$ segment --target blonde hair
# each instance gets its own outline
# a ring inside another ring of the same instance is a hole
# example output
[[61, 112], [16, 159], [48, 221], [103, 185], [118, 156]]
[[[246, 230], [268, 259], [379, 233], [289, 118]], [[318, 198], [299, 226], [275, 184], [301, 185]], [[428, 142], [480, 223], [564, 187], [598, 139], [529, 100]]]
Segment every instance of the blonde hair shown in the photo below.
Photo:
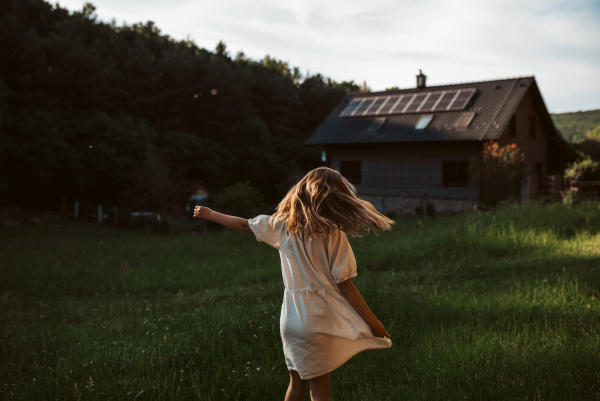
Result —
[[332, 229], [337, 227], [348, 235], [354, 237], [362, 231], [389, 230], [394, 222], [376, 210], [372, 204], [357, 197], [355, 187], [346, 180], [338, 171], [325, 167], [320, 167], [311, 171], [291, 189], [279, 204], [275, 213], [271, 216], [270, 221], [284, 221], [287, 226], [286, 232], [290, 235], [303, 232], [305, 228], [311, 237], [319, 233], [329, 234]]

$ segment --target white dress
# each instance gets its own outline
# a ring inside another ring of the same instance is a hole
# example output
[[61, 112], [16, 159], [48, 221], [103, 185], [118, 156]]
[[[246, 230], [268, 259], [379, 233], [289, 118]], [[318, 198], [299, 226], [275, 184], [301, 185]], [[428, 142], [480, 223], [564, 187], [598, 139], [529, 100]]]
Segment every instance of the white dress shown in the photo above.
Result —
[[285, 222], [269, 223], [269, 216], [261, 215], [249, 220], [249, 225], [258, 241], [264, 242], [279, 250], [285, 289], [280, 320], [280, 328], [287, 369], [297, 371], [302, 379], [307, 380], [333, 371], [359, 352], [369, 349], [389, 348], [392, 344], [390, 339], [374, 337], [366, 323], [342, 295], [336, 284], [357, 275], [355, 258], [345, 233], [338, 229], [333, 229], [329, 236], [323, 234], [312, 237], [305, 235], [303, 239], [299, 236], [287, 236]]

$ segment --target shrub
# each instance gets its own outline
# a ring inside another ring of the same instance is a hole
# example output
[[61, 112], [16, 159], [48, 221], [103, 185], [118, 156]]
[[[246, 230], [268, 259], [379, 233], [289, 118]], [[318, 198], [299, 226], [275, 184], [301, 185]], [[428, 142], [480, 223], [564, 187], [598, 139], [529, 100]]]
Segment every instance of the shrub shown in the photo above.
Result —
[[569, 190], [566, 194], [563, 199], [563, 203], [568, 206], [571, 206], [577, 203], [579, 200], [578, 192], [574, 190]]
[[235, 216], [247, 218], [254, 217], [256, 214], [265, 209], [263, 197], [262, 193], [254, 187], [252, 187], [248, 181], [244, 182], [239, 182], [234, 185], [229, 186], [222, 189], [215, 195], [213, 204], [217, 211]]
[[600, 124], [592, 130], [586, 132], [584, 141], [575, 145], [576, 148], [583, 153], [595, 160], [600, 162]]
[[478, 188], [480, 201], [483, 206], [490, 206], [494, 207], [503, 201], [508, 201], [517, 199], [520, 191], [521, 180], [525, 176], [526, 170], [524, 160], [524, 155], [516, 144], [509, 144], [501, 148], [496, 141], [485, 144], [481, 156], [473, 159], [470, 164], [470, 179], [472, 184]]
[[600, 180], [600, 163], [588, 157], [583, 159], [575, 162], [565, 170], [565, 177], [574, 180], [589, 181], [593, 181]]

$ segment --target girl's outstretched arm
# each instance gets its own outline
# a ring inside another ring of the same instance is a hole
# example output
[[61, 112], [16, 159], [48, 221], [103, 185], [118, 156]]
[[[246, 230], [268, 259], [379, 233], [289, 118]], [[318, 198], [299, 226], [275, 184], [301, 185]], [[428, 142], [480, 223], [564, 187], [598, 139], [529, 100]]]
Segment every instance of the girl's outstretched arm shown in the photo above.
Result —
[[194, 208], [194, 213], [193, 217], [197, 218], [206, 219], [243, 233], [252, 233], [247, 219], [237, 217], [223, 214], [213, 211], [206, 207], [198, 206]]
[[374, 315], [351, 280], [352, 279], [348, 279], [338, 284], [338, 287], [343, 296], [347, 299], [350, 304], [367, 324], [375, 337], [385, 337], [390, 338], [390, 336], [383, 325]]

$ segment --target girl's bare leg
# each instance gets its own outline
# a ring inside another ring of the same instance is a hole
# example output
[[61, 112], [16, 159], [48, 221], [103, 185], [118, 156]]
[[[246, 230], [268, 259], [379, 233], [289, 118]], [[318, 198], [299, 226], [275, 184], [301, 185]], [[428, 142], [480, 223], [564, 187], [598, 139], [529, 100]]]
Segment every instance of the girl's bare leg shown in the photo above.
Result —
[[330, 384], [331, 372], [330, 372], [323, 375], [310, 379], [310, 393], [312, 401], [330, 401]]
[[[301, 401], [305, 392], [309, 382], [308, 380], [302, 380], [298, 372], [290, 370], [290, 383], [286, 394], [285, 401]], [[311, 396], [312, 394], [312, 383], [311, 385]]]

